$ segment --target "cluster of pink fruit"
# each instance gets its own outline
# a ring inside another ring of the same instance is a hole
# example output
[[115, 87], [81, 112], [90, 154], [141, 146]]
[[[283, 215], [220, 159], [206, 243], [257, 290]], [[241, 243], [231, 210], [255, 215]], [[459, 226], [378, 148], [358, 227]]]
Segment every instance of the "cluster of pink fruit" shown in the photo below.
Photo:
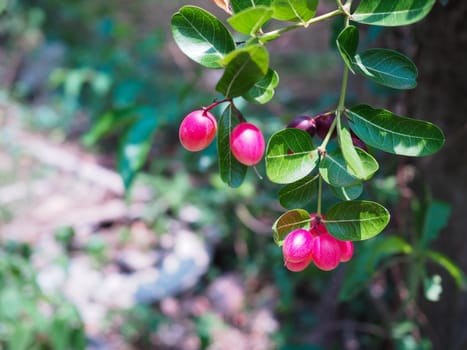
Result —
[[[179, 129], [179, 136], [181, 144], [188, 150], [193, 152], [200, 151], [208, 147], [216, 136], [217, 128], [217, 122], [213, 115], [206, 109], [196, 110], [188, 114], [183, 120]], [[265, 148], [265, 141], [262, 132], [253, 124], [246, 122], [242, 122], [233, 128], [230, 137], [230, 146], [233, 156], [241, 163], [248, 166], [253, 166], [260, 162], [264, 154]]]
[[[335, 118], [335, 113], [327, 113], [325, 114], [319, 114], [313, 117], [305, 116], [305, 115], [294, 118], [287, 126], [289, 128], [297, 128], [303, 130], [307, 132], [312, 136], [316, 135], [323, 140], [326, 136]], [[367, 146], [358, 136], [351, 132], [352, 141], [355, 146], [367, 151]], [[335, 129], [330, 138], [336, 137], [337, 133]]]
[[310, 230], [302, 229], [297, 229], [291, 232], [285, 237], [282, 248], [285, 266], [291, 271], [297, 272], [304, 270], [312, 261], [320, 270], [329, 271], [334, 269], [342, 262], [347, 262], [352, 258], [354, 251], [354, 246], [352, 241], [341, 241], [330, 235], [320, 217], [315, 214], [311, 214], [311, 226]]

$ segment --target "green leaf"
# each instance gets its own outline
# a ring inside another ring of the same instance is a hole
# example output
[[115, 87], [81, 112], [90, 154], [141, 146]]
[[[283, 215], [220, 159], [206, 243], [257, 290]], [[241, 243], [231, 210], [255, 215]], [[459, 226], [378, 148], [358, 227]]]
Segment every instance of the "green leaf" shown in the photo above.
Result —
[[330, 188], [333, 194], [338, 198], [347, 201], [357, 199], [362, 194], [363, 190], [363, 186], [360, 182], [358, 184], [350, 186], [344, 187], [340, 187], [330, 186]]
[[279, 77], [276, 71], [269, 69], [265, 77], [255, 83], [253, 87], [245, 94], [242, 97], [249, 101], [249, 102], [263, 104], [268, 102], [274, 97], [275, 89], [279, 83]]
[[284, 187], [278, 192], [280, 204], [284, 207], [289, 209], [303, 207], [313, 199], [317, 193], [317, 181], [320, 175], [311, 176], [311, 175], [303, 178], [296, 182], [290, 184]]
[[135, 109], [134, 107], [111, 110], [105, 113], [93, 124], [91, 129], [82, 137], [82, 141], [85, 145], [89, 147], [94, 145], [100, 140], [104, 137], [119, 129], [128, 127], [128, 125], [134, 122], [136, 117], [134, 113]]
[[436, 0], [400, 0], [396, 1], [366, 0], [362, 0], [351, 17], [351, 20], [361, 23], [372, 25], [387, 26], [398, 26], [407, 25], [421, 20], [430, 12]]
[[363, 171], [360, 175], [360, 179], [351, 168], [344, 158], [341, 149], [337, 149], [334, 151], [325, 155], [321, 160], [319, 164], [319, 171], [324, 181], [332, 186], [339, 187], [346, 187], [355, 185], [361, 183], [362, 180], [367, 180], [372, 177], [379, 167], [377, 161], [370, 155], [360, 148], [355, 148], [358, 156], [362, 162], [363, 167]]
[[[341, 117], [338, 118], [337, 124], [338, 140], [342, 154], [346, 162], [352, 171], [358, 179], [366, 179], [374, 174], [374, 172], [378, 169], [376, 161], [371, 165], [373, 165], [372, 169], [377, 169], [368, 174], [368, 169], [365, 169], [363, 162], [352, 141], [352, 138], [350, 132], [346, 126], [341, 122]], [[375, 163], [377, 167], [374, 167]]]
[[214, 16], [203, 9], [193, 6], [184, 6], [172, 16], [171, 26], [173, 37], [179, 47], [188, 57], [202, 65], [209, 68], [223, 68], [220, 62], [227, 54], [235, 49], [235, 43], [231, 35], [224, 25]]
[[306, 22], [311, 19], [315, 15], [318, 3], [318, 0], [274, 0], [272, 6], [274, 10], [273, 18], [284, 21], [291, 21]]
[[380, 233], [389, 223], [390, 217], [388, 210], [378, 203], [367, 201], [358, 201], [354, 201], [342, 202], [335, 205], [327, 211], [324, 222], [330, 234], [341, 240], [345, 240], [356, 241], [369, 239]]
[[347, 110], [350, 121], [349, 125], [356, 135], [367, 144], [383, 151], [395, 154], [409, 156], [425, 156], [430, 155], [436, 152], [443, 146], [445, 139], [441, 130], [436, 126], [428, 122], [399, 116], [387, 110], [381, 109], [375, 109], [367, 105], [359, 105]]
[[263, 6], [257, 6], [259, 7], [249, 8], [244, 10], [234, 15], [227, 20], [232, 27], [237, 31], [241, 33], [249, 35], [253, 35], [258, 32], [265, 23], [271, 19], [273, 12], [271, 8]]
[[418, 75], [418, 71], [416, 66], [408, 57], [397, 51], [386, 49], [369, 49], [354, 56], [354, 70], [365, 77], [381, 85], [396, 89], [413, 89], [417, 84], [416, 80]]
[[467, 280], [465, 275], [461, 268], [444, 255], [438, 252], [432, 251], [430, 250], [426, 252], [426, 256], [433, 261], [438, 264], [446, 270], [451, 276], [455, 281], [458, 287], [463, 290], [467, 290]]
[[396, 236], [385, 237], [379, 236], [374, 239], [359, 244], [358, 250], [351, 261], [347, 263], [346, 275], [339, 296], [339, 300], [347, 301], [351, 299], [366, 287], [373, 277], [378, 271], [378, 267], [381, 262], [392, 256], [400, 254], [410, 254], [413, 249], [408, 243], [401, 238]]
[[266, 153], [266, 171], [267, 175], [272, 182], [283, 184], [287, 184], [295, 182], [307, 176], [316, 166], [319, 159], [317, 151], [314, 148], [311, 138], [308, 133], [302, 130], [294, 128], [289, 128], [276, 132], [268, 141]]
[[244, 94], [267, 74], [269, 66], [269, 56], [265, 47], [260, 45], [252, 45], [247, 47], [235, 50], [225, 57], [225, 59], [221, 62], [226, 65], [226, 68], [223, 75], [217, 85], [216, 90], [224, 94], [228, 98], [240, 96]]
[[342, 30], [338, 36], [336, 41], [337, 47], [347, 67], [354, 73], [353, 63], [356, 52], [358, 47], [359, 39], [359, 32], [356, 26], [350, 25]]
[[222, 114], [218, 122], [217, 146], [218, 150], [218, 159], [220, 171], [220, 176], [223, 181], [231, 187], [238, 187], [243, 183], [247, 169], [247, 167], [239, 162], [237, 160], [232, 154], [230, 146], [230, 137], [233, 128], [240, 123], [236, 113], [233, 109], [232, 105], [229, 105]]
[[346, 162], [344, 158], [340, 149], [336, 149], [335, 151], [326, 154], [321, 160], [319, 164], [319, 170], [320, 174], [325, 182], [332, 186], [339, 187], [345, 187], [355, 185], [361, 182], [354, 174]]
[[232, 8], [234, 13], [238, 13], [246, 9], [250, 8], [254, 8], [258, 6], [264, 6], [269, 7], [272, 3], [273, 0], [232, 0], [231, 2]]
[[302, 228], [305, 229], [309, 229], [309, 224], [311, 220], [310, 215], [307, 211], [300, 209], [296, 209], [287, 212], [283, 214], [277, 219], [272, 228], [274, 233], [274, 241], [278, 246], [282, 246], [284, 240], [288, 233], [296, 229]]
[[119, 149], [118, 160], [118, 169], [127, 190], [131, 185], [137, 172], [142, 168], [146, 160], [152, 144], [152, 139], [157, 127], [157, 120], [155, 113], [152, 109], [145, 109], [140, 111], [141, 115], [140, 119], [133, 124], [123, 138], [122, 142]]
[[448, 223], [449, 218], [451, 214], [451, 206], [447, 203], [442, 202], [438, 201], [432, 201], [426, 211], [422, 234], [421, 243], [425, 248], [434, 240], [439, 236], [440, 232]]

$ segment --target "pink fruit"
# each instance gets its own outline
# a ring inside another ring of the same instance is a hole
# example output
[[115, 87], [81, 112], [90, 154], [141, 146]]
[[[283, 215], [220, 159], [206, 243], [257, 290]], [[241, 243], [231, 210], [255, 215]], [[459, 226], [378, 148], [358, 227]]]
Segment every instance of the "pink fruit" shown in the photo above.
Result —
[[251, 166], [257, 164], [263, 157], [265, 149], [265, 141], [262, 132], [254, 125], [250, 123], [244, 122], [236, 126], [232, 131], [230, 141], [230, 145], [232, 153], [237, 160], [244, 165]]
[[351, 130], [350, 132], [353, 145], [362, 149], [367, 152], [368, 152], [368, 149], [365, 143]]
[[322, 270], [327, 271], [335, 269], [338, 265], [341, 259], [342, 253], [338, 241], [334, 237], [327, 233], [324, 233], [314, 238], [312, 242], [312, 257], [315, 264], [318, 268]]
[[[335, 118], [335, 114], [331, 114], [329, 115], [318, 115], [313, 118], [315, 122], [317, 135], [323, 140], [326, 136]], [[333, 138], [337, 135], [337, 131], [335, 129], [330, 137]]]
[[309, 136], [314, 136], [316, 129], [315, 120], [312, 118], [308, 116], [298, 116], [288, 123], [287, 128], [297, 128], [305, 131], [309, 133], [311, 135]]
[[287, 261], [284, 262], [285, 265], [287, 269], [293, 272], [298, 272], [303, 270], [311, 263], [312, 259], [310, 257], [310, 259], [302, 261], [302, 262], [295, 263]]
[[195, 110], [186, 116], [181, 123], [179, 130], [179, 138], [181, 143], [187, 150], [195, 152], [205, 149], [213, 140], [216, 134], [217, 126], [216, 120], [212, 114], [203, 110]]
[[358, 147], [364, 150], [364, 151], [368, 151], [368, 149], [366, 145], [361, 139], [354, 137], [352, 137], [352, 142], [355, 147]]
[[310, 225], [310, 231], [314, 237], [315, 236], [325, 233], [328, 233], [327, 229], [322, 221], [322, 220], [326, 219], [324, 215], [318, 216], [314, 213], [313, 212], [310, 216], [311, 220]]
[[346, 262], [350, 261], [354, 253], [354, 245], [352, 241], [347, 241], [337, 240], [341, 250], [341, 257], [340, 261], [342, 262]]
[[296, 229], [288, 234], [285, 239], [282, 247], [284, 259], [286, 263], [298, 263], [306, 261], [310, 262], [312, 258], [311, 250], [313, 238], [309, 231], [302, 229]]

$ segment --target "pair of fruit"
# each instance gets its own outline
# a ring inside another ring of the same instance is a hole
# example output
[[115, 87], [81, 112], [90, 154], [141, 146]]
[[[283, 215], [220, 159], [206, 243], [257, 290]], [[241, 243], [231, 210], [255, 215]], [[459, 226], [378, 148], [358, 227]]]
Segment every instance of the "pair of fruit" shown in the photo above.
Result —
[[291, 232], [285, 237], [282, 248], [285, 266], [291, 271], [297, 272], [304, 270], [312, 261], [320, 270], [329, 271], [334, 269], [342, 262], [347, 262], [352, 258], [354, 251], [353, 241], [342, 241], [337, 239], [328, 233], [323, 223], [314, 215], [312, 218], [311, 230], [297, 229]]
[[[217, 122], [213, 115], [206, 110], [195, 110], [187, 115], [183, 120], [179, 129], [179, 138], [181, 143], [187, 150], [195, 152], [200, 151], [209, 146], [215, 137], [217, 130]], [[233, 128], [230, 138], [230, 146], [232, 153], [237, 160], [241, 163], [248, 166], [256, 165], [262, 158], [265, 150], [265, 141], [262, 133], [254, 124], [243, 122]]]
[[[306, 115], [299, 116], [293, 119], [287, 126], [289, 128], [297, 128], [303, 130], [307, 132], [312, 136], [316, 135], [323, 140], [326, 136], [335, 118], [335, 114], [319, 114], [314, 117], [304, 116]], [[355, 146], [367, 151], [367, 146], [358, 136], [351, 132], [352, 141]], [[332, 133], [331, 138], [335, 137], [338, 133], [334, 130], [333, 135]]]

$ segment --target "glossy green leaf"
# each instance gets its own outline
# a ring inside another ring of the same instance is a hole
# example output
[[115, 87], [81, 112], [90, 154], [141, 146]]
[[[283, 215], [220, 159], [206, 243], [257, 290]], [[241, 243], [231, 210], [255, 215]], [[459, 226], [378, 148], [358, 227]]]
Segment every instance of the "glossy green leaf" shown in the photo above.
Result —
[[417, 84], [416, 80], [418, 75], [418, 71], [416, 66], [408, 57], [397, 51], [386, 49], [369, 49], [354, 56], [354, 62], [353, 66], [355, 71], [378, 84], [395, 89], [413, 89]]
[[432, 251], [427, 251], [426, 254], [427, 257], [445, 269], [449, 273], [456, 283], [458, 287], [463, 290], [467, 290], [467, 279], [464, 273], [461, 268], [444, 255], [438, 252]]
[[273, 237], [275, 242], [278, 246], [282, 246], [284, 240], [288, 233], [296, 229], [302, 228], [305, 229], [310, 229], [309, 224], [311, 220], [310, 215], [307, 211], [300, 209], [296, 209], [287, 212], [283, 214], [277, 219], [272, 228], [274, 235]]
[[136, 174], [143, 166], [146, 160], [152, 144], [152, 139], [157, 127], [157, 119], [154, 111], [148, 109], [148, 110], [141, 111], [141, 117], [129, 129], [124, 137], [119, 149], [118, 160], [118, 169], [126, 188], [130, 187]]
[[250, 102], [255, 103], [263, 104], [268, 102], [274, 97], [275, 89], [279, 83], [279, 77], [276, 71], [269, 69], [267, 75], [259, 81], [254, 84], [254, 85], [243, 97]]
[[268, 7], [272, 4], [273, 0], [232, 0], [231, 3], [232, 8], [234, 13], [238, 13], [242, 11], [250, 8], [254, 8], [260, 6], [264, 6]]
[[357, 51], [359, 40], [359, 32], [357, 27], [350, 25], [342, 30], [338, 36], [336, 41], [337, 47], [347, 67], [353, 72], [354, 72], [353, 64], [355, 55]]
[[173, 37], [179, 47], [188, 57], [202, 65], [209, 68], [223, 68], [220, 62], [227, 54], [235, 49], [235, 43], [231, 35], [220, 20], [211, 14], [203, 9], [193, 6], [184, 6], [172, 16], [171, 26]]
[[260, 45], [252, 45], [247, 47], [235, 50], [225, 57], [222, 62], [226, 67], [224, 73], [216, 86], [216, 90], [222, 93], [227, 97], [235, 97], [240, 96], [246, 93], [259, 81], [265, 76], [269, 68], [269, 55], [265, 47]]
[[233, 128], [240, 123], [236, 113], [230, 104], [222, 114], [218, 122], [217, 146], [218, 150], [218, 155], [219, 169], [221, 180], [231, 187], [239, 187], [243, 182], [247, 171], [247, 167], [239, 162], [237, 160], [232, 154], [230, 146], [230, 137]]
[[362, 194], [363, 190], [363, 186], [360, 182], [358, 184], [346, 187], [340, 187], [330, 186], [331, 192], [338, 198], [346, 201], [353, 200], [357, 199]]
[[378, 268], [381, 262], [388, 260], [391, 256], [402, 254], [410, 254], [413, 250], [411, 246], [401, 238], [397, 236], [389, 236], [387, 237], [379, 236], [374, 239], [360, 243], [358, 249], [351, 261], [347, 263], [346, 275], [339, 295], [339, 299], [345, 301], [349, 300], [357, 295], [361, 291], [367, 287], [374, 275], [378, 272]]
[[281, 189], [278, 194], [280, 204], [285, 208], [290, 209], [303, 207], [311, 201], [316, 196], [317, 192], [317, 188], [319, 175], [312, 176], [310, 175], [301, 179], [296, 182], [289, 184]]
[[359, 183], [363, 180], [367, 180], [372, 177], [379, 167], [377, 161], [370, 155], [361, 149], [356, 147], [355, 149], [362, 163], [363, 167], [363, 172], [360, 174], [361, 178], [358, 177], [346, 161], [340, 149], [334, 151], [325, 155], [321, 160], [319, 166], [319, 171], [324, 181], [333, 186], [338, 187], [346, 187], [355, 185]]
[[309, 20], [314, 17], [318, 4], [318, 0], [274, 0], [272, 4], [274, 11], [273, 17], [278, 20], [289, 21], [305, 22]]
[[355, 185], [362, 181], [356, 177], [346, 162], [344, 158], [340, 149], [336, 149], [335, 151], [326, 154], [321, 160], [319, 164], [319, 170], [320, 174], [325, 182], [332, 186], [339, 187], [345, 187]]
[[451, 214], [451, 206], [447, 203], [442, 202], [438, 201], [431, 202], [426, 211], [425, 215], [423, 228], [421, 242], [425, 247], [427, 246], [434, 240], [439, 237], [440, 232], [448, 223], [449, 218]]
[[249, 35], [253, 35], [258, 32], [265, 23], [271, 19], [273, 12], [271, 8], [263, 6], [258, 6], [256, 7], [249, 8], [237, 13], [228, 19], [229, 24], [237, 31], [241, 33]]
[[[337, 126], [338, 140], [341, 151], [344, 158], [346, 162], [352, 171], [358, 179], [366, 179], [373, 175], [374, 173], [373, 169], [376, 162], [372, 163], [373, 165], [371, 174], [368, 174], [368, 169], [365, 168], [362, 160], [359, 153], [353, 144], [351, 135], [349, 129], [341, 121], [342, 116], [338, 119]], [[376, 165], [376, 169], [378, 168]]]
[[314, 148], [311, 138], [308, 133], [302, 130], [293, 128], [289, 128], [276, 132], [268, 141], [266, 153], [266, 171], [267, 175], [272, 182], [283, 184], [287, 184], [295, 182], [307, 176], [316, 166], [319, 159], [317, 151]]
[[421, 20], [430, 12], [436, 0], [403, 0], [391, 1], [387, 0], [383, 1], [379, 0], [361, 0], [358, 6], [350, 18], [356, 22], [372, 25], [387, 26], [398, 26], [407, 25]]
[[381, 205], [375, 202], [365, 201], [358, 201], [356, 200], [339, 203], [330, 208], [326, 213], [324, 222], [330, 234], [341, 240], [345, 240], [356, 241], [369, 239], [380, 233], [389, 223], [390, 217], [388, 210]]
[[387, 110], [381, 109], [375, 109], [367, 105], [359, 105], [347, 110], [350, 121], [349, 125], [356, 135], [367, 144], [375, 148], [391, 153], [408, 156], [426, 156], [435, 153], [443, 146], [445, 139], [441, 130], [436, 126], [428, 122], [399, 116]]

